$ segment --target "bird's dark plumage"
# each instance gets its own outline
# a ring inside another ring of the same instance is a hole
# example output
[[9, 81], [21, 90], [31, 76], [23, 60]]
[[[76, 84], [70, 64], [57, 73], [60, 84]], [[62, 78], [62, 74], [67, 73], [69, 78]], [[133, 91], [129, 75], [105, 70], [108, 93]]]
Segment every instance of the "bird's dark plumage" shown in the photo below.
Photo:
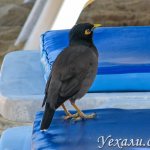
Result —
[[96, 75], [98, 63], [98, 53], [96, 48], [93, 43], [92, 38], [94, 25], [87, 23], [83, 23], [85, 24], [80, 24], [76, 25], [71, 29], [70, 33], [69, 42], [69, 46], [66, 48], [59, 54], [54, 63], [52, 69], [50, 76], [47, 82], [45, 93], [45, 97], [43, 102], [43, 106], [46, 105], [41, 126], [41, 130], [46, 129], [48, 128], [52, 120], [55, 110], [67, 100], [69, 99], [73, 102], [77, 99], [79, 99], [85, 95], [90, 87]]

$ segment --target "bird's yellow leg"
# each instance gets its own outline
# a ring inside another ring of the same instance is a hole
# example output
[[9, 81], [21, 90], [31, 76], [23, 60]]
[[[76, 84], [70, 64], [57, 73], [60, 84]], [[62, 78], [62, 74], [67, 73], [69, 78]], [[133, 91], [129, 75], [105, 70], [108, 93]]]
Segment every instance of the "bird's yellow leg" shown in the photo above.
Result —
[[76, 104], [70, 101], [72, 105], [77, 111], [79, 115], [79, 117], [74, 119], [76, 120], [80, 120], [81, 118], [84, 119], [91, 119], [95, 118], [96, 114], [94, 113], [87, 115], [82, 112], [77, 106]]
[[64, 118], [65, 120], [73, 118], [77, 118], [79, 116], [77, 112], [76, 114], [71, 114], [66, 108], [64, 104], [61, 105], [64, 110], [64, 111], [66, 115]]

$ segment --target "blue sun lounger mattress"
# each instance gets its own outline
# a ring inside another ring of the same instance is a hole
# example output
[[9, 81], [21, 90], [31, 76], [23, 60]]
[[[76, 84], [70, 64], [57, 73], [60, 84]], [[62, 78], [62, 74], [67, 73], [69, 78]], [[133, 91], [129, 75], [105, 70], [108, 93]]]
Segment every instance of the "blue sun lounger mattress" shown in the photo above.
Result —
[[[144, 27], [102, 27], [98, 28], [94, 31], [94, 35], [93, 39], [96, 46], [99, 52], [99, 62], [97, 74], [96, 78], [94, 82], [89, 91], [90, 92], [100, 92], [109, 91], [107, 92], [116, 91], [150, 91], [150, 80], [149, 82], [150, 76], [150, 27], [146, 26]], [[64, 48], [68, 46], [69, 30], [56, 30], [54, 31], [49, 31], [45, 33], [41, 36], [41, 59], [44, 67], [45, 73], [45, 79], [47, 80], [49, 73], [53, 63], [58, 55]]]
[[[96, 109], [95, 111], [97, 115], [95, 119], [78, 121], [77, 123], [72, 120], [63, 120], [61, 116], [65, 115], [64, 112], [56, 112], [50, 128], [45, 132], [40, 131], [40, 123], [43, 113], [44, 112], [38, 112], [34, 123], [32, 139], [32, 149], [37, 150], [95, 150], [117, 150], [121, 149], [126, 150], [145, 150], [150, 147], [150, 136], [148, 131], [150, 130], [150, 110], [134, 110], [112, 109]], [[84, 113], [90, 113], [94, 111], [93, 110], [88, 110]], [[136, 142], [137, 138], [138, 139], [143, 142]], [[114, 138], [114, 142], [109, 141]], [[117, 145], [117, 140], [121, 139]], [[107, 142], [103, 143], [103, 139]], [[109, 146], [109, 142], [111, 142], [111, 146]], [[133, 143], [132, 141], [133, 138]]]

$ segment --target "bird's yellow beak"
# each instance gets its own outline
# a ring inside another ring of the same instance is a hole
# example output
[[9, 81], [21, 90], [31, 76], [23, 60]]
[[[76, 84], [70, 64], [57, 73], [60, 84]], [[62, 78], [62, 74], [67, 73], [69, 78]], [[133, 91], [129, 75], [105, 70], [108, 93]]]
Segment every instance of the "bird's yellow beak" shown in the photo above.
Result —
[[94, 27], [93, 28], [101, 27], [103, 25], [99, 24], [94, 24]]

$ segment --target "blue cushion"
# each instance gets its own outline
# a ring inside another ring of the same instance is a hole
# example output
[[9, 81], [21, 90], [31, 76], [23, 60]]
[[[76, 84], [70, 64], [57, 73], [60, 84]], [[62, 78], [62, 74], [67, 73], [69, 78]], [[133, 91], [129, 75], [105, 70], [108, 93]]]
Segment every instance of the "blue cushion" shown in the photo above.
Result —
[[[132, 110], [112, 109], [99, 109], [94, 111], [96, 112], [97, 116], [95, 119], [76, 122], [71, 120], [65, 121], [61, 119], [62, 115], [65, 115], [64, 112], [56, 112], [54, 118], [50, 127], [47, 132], [40, 132], [40, 123], [43, 113], [44, 112], [38, 112], [34, 123], [32, 139], [32, 149], [37, 150], [71, 150], [92, 150], [99, 149], [98, 146], [101, 146], [101, 137], [106, 137], [110, 136], [115, 139], [135, 139], [133, 140], [139, 139], [143, 139], [143, 144], [147, 144], [150, 137], [149, 135], [150, 125], [150, 110]], [[114, 146], [108, 147], [108, 141], [111, 139], [109, 138], [106, 143], [102, 150], [117, 150], [121, 149], [116, 146], [118, 145]], [[123, 150], [132, 150], [137, 148], [137, 150], [145, 150], [140, 147], [134, 147], [123, 147]], [[87, 110], [86, 113], [90, 113], [94, 110]], [[128, 145], [130, 143], [128, 140]], [[112, 143], [115, 144], [116, 142]]]
[[[102, 27], [95, 30], [93, 39], [96, 46], [99, 51], [99, 63], [97, 75], [95, 81], [89, 91], [90, 92], [113, 91], [150, 91], [150, 82], [146, 82], [150, 79], [150, 27], [144, 26], [146, 27]], [[60, 30], [56, 31], [49, 31], [45, 33], [41, 36], [42, 63], [44, 63], [45, 73], [46, 80], [49, 74], [51, 67], [57, 56], [64, 48], [68, 46], [68, 36], [69, 30]]]
[[23, 126], [19, 127], [9, 128], [7, 130], [3, 131], [3, 132], [0, 139], [0, 150], [31, 150], [32, 128], [32, 126]]

